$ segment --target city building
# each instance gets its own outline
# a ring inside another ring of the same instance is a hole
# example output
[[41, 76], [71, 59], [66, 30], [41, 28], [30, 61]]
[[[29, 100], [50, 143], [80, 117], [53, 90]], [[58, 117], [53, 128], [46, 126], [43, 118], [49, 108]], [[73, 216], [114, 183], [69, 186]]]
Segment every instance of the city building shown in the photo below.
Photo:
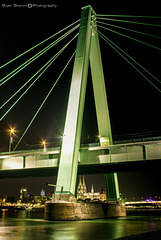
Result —
[[101, 186], [101, 190], [98, 192], [94, 192], [94, 188], [92, 183], [92, 185], [91, 192], [87, 192], [87, 188], [85, 183], [85, 179], [83, 175], [83, 180], [82, 182], [81, 177], [80, 175], [79, 182], [77, 189], [77, 200], [95, 201], [102, 201], [102, 202], [106, 201], [106, 192], [107, 191], [103, 190], [103, 186]]
[[41, 191], [41, 195], [40, 193], [41, 196], [45, 196], [45, 190], [43, 188]]
[[79, 199], [84, 200], [84, 196], [87, 192], [87, 188], [85, 183], [85, 179], [83, 175], [83, 182], [82, 184], [81, 177], [80, 175], [79, 182], [77, 190], [77, 199]]
[[21, 200], [27, 198], [28, 196], [27, 188], [21, 188], [20, 191], [20, 198]]

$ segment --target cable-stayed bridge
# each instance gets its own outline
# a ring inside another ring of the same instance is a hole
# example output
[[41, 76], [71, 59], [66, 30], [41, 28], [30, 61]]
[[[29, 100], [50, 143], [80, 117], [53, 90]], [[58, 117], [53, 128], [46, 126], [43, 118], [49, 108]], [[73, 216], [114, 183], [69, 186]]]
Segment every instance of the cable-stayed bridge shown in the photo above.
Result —
[[[158, 163], [160, 164], [161, 156], [161, 140], [146, 141], [146, 138], [143, 142], [127, 143], [110, 145], [108, 146], [100, 147], [99, 144], [91, 144], [81, 147], [79, 152], [78, 167], [78, 174], [97, 174], [101, 173], [125, 171], [127, 169], [135, 170], [148, 169], [150, 166], [150, 169], [156, 168]], [[41, 176], [46, 176], [57, 175], [59, 163], [60, 153], [61, 149], [59, 147], [47, 148], [45, 152], [41, 149], [19, 151], [8, 153], [2, 153], [0, 156], [1, 163], [0, 168], [0, 178], [8, 177]]]
[[[24, 173], [30, 170], [30, 175], [35, 174], [34, 169], [41, 171], [44, 167], [46, 174], [52, 170], [54, 175], [58, 170], [57, 186], [63, 186], [63, 193], [67, 195], [72, 195], [75, 191], [75, 187], [77, 171], [97, 173], [106, 173], [106, 182], [109, 189], [110, 187], [109, 199], [118, 199], [119, 195], [117, 176], [114, 172], [119, 170], [110, 167], [121, 163], [140, 162], [160, 159], [160, 141], [118, 145], [114, 145], [112, 136], [110, 118], [108, 109], [101, 55], [98, 35], [142, 76], [147, 81], [160, 93], [160, 87], [159, 89], [160, 80], [106, 36], [101, 30], [106, 30], [142, 44], [159, 51], [161, 50], [158, 46], [133, 37], [118, 31], [117, 29], [135, 33], [159, 40], [159, 36], [153, 34], [118, 26], [109, 22], [111, 21], [132, 24], [145, 25], [151, 27], [159, 28], [160, 25], [148, 22], [142, 22], [131, 20], [119, 20], [118, 17], [124, 17], [135, 18], [139, 16], [115, 16], [118, 18], [102, 15], [97, 15], [91, 7], [92, 6], [83, 7], [80, 23], [79, 20], [21, 54], [1, 66], [1, 69], [34, 50], [38, 47], [59, 34], [65, 31], [66, 32], [26, 61], [1, 79], [0, 86], [2, 87], [13, 77], [19, 73], [28, 66], [69, 35], [73, 34], [71, 39], [55, 54], [9, 98], [4, 101], [0, 108], [4, 110], [10, 101], [11, 105], [1, 115], [0, 121], [2, 121], [5, 117], [24, 96], [44, 73], [67, 47], [78, 37], [76, 50], [69, 58], [66, 64], [40, 105], [11, 153], [1, 155], [1, 163], [2, 177], [9, 170], [18, 169], [23, 171]], [[75, 55], [71, 86], [69, 96], [67, 112], [63, 136], [62, 145], [60, 149], [48, 149], [44, 152], [39, 151], [15, 152], [27, 132], [65, 71]], [[86, 90], [89, 61], [90, 63], [94, 95], [100, 140], [100, 145], [86, 148], [80, 148], [80, 141]], [[148, 19], [159, 18], [152, 16], [143, 16]], [[57, 194], [62, 194], [60, 187], [57, 187]], [[79, 33], [74, 33], [79, 27]]]

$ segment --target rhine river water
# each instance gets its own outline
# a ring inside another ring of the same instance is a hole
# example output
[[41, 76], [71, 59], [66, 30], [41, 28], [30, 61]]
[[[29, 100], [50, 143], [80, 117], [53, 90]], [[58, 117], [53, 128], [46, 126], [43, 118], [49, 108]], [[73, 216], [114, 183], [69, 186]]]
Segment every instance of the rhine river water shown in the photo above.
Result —
[[0, 240], [95, 240], [93, 239], [102, 240], [110, 240], [134, 234], [137, 234], [150, 231], [161, 230], [161, 216], [132, 216], [120, 217], [116, 219], [106, 219], [79, 221], [64, 221], [60, 222], [56, 221], [44, 221], [41, 214], [31, 214], [26, 215], [26, 211], [10, 212], [11, 213], [4, 211], [0, 213]]

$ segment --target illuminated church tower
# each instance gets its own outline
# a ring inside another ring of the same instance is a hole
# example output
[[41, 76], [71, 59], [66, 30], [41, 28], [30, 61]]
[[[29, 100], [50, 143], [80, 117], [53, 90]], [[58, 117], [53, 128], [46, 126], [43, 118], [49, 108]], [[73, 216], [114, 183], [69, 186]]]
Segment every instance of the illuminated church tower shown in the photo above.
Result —
[[87, 193], [87, 188], [85, 183], [85, 179], [83, 175], [83, 182], [82, 184], [81, 177], [80, 175], [79, 182], [77, 190], [77, 199], [85, 200], [84, 199], [84, 193]]

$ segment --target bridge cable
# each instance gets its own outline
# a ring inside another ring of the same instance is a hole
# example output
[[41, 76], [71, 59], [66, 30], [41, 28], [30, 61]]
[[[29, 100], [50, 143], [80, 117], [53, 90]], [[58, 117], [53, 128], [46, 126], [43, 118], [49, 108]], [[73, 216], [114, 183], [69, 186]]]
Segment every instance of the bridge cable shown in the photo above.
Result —
[[39, 46], [47, 41], [60, 33], [69, 28], [80, 21], [80, 19], [78, 20], [64, 28], [59, 31], [51, 36], [47, 38], [41, 42], [37, 44], [31, 48], [27, 50], [11, 60], [1, 66], [0, 65], [0, 69], [4, 67], [17, 59], [22, 56], [29, 52], [35, 48]]
[[36, 117], [45, 103], [51, 93], [55, 87], [62, 75], [71, 61], [74, 56], [76, 51], [75, 51], [70, 58], [60, 74], [52, 87], [48, 93], [40, 106], [32, 119], [28, 125], [26, 129], [22, 135], [20, 139], [17, 144], [13, 150], [14, 152], [15, 150], [18, 146], [20, 142], [26, 133]]
[[100, 35], [101, 33], [104, 38], [105, 38], [115, 46], [128, 57], [140, 67], [145, 71], [152, 77], [157, 81], [160, 83], [161, 83], [161, 81], [155, 76], [144, 67], [133, 58], [123, 50], [117, 45], [112, 41], [104, 35], [99, 31], [97, 30]]
[[97, 24], [97, 26], [104, 29], [112, 32], [120, 35], [130, 39], [138, 42], [153, 48], [159, 50], [161, 50], [161, 48], [158, 47], [145, 42], [137, 39], [129, 36], [121, 33], [108, 28], [102, 26]]
[[147, 25], [146, 26], [161, 27], [161, 25], [153, 24], [150, 23], [136, 22], [123, 20], [117, 19], [106, 18], [98, 17], [96, 18], [99, 19], [109, 21], [115, 21], [129, 23], [136, 24], [145, 25], [143, 26]]
[[143, 32], [138, 31], [131, 29], [119, 26], [111, 24], [98, 21], [97, 22], [97, 23], [110, 26], [117, 28], [123, 29], [124, 30], [129, 31], [140, 34], [151, 37], [161, 39], [161, 37], [154, 35]]
[[[15, 105], [22, 97], [31, 87], [39, 78], [46, 70], [49, 66], [48, 66], [47, 66], [52, 60], [52, 62], [56, 60], [57, 57], [61, 54], [64, 49], [64, 47], [62, 51], [62, 49], [51, 58], [47, 63], [43, 65], [44, 66], [40, 69], [27, 81], [26, 82], [23, 86], [20, 87], [22, 88], [18, 88], [20, 89], [16, 91], [4, 104], [0, 106], [0, 110], [1, 109], [11, 100], [13, 100], [11, 99], [26, 86], [39, 72], [41, 72], [41, 73], [34, 81], [26, 90], [19, 98], [14, 104]], [[41, 71], [41, 69], [42, 71], [44, 67], [45, 69], [44, 70], [42, 73]], [[13, 106], [13, 104], [11, 108], [12, 110]], [[45, 68], [45, 65], [46, 66], [48, 67]], [[0, 120], [2, 120], [1, 118]]]
[[110, 46], [121, 56], [129, 63], [132, 67], [144, 77], [150, 84], [160, 92], [161, 92], [161, 90], [153, 83], [136, 67], [124, 56], [109, 42], [112, 42], [111, 40], [109, 41], [109, 39], [101, 33], [98, 31], [99, 35], [103, 40], [109, 44], [109, 46]]
[[[12, 105], [4, 114], [0, 119], [1, 122], [2, 120], [11, 110], [19, 101], [28, 91], [40, 77], [48, 68], [55, 60], [63, 51], [78, 35], [78, 32], [63, 48], [48, 61], [36, 74], [45, 67], [45, 68], [38, 76], [30, 85], [21, 95]], [[10, 100], [11, 99], [7, 100], [7, 102], [2, 105], [1, 108]], [[32, 77], [33, 78], [35, 75]], [[31, 80], [30, 78], [29, 81]]]
[[[36, 82], [40, 77], [47, 69], [50, 65], [51, 64], [53, 63], [56, 58], [51, 61], [51, 59], [40, 69], [44, 68], [45, 65], [47, 65], [47, 66], [38, 76], [30, 85], [21, 95], [12, 105], [3, 115], [0, 119], [1, 122], [3, 119], [12, 109], [20, 100], [28, 91]], [[5, 106], [14, 96], [14, 95], [4, 103], [1, 107], [1, 108]], [[34, 75], [28, 80], [31, 81], [31, 79], [36, 75]], [[14, 94], [16, 95], [18, 92], [18, 91]]]
[[124, 17], [137, 18], [157, 18], [155, 19], [160, 18], [161, 18], [161, 16], [142, 16], [128, 15], [110, 15], [106, 14], [108, 15], [104, 14], [96, 14], [96, 16], [97, 16], [101, 17], [99, 16], [104, 17], [104, 16], [111, 17]]
[[54, 46], [66, 37], [71, 33], [78, 28], [79, 25], [76, 26], [63, 35], [53, 42], [46, 47], [42, 50], [40, 51], [32, 57], [26, 61], [26, 62], [22, 64], [17, 68], [11, 72], [6, 76], [1, 79], [0, 78], [0, 82], [3, 81], [0, 85], [1, 86], [10, 79], [14, 76], [19, 72], [22, 70], [38, 58]]
[[[152, 138], [154, 140], [153, 138], [157, 138], [156, 139], [159, 137], [153, 137], [155, 136], [150, 134], [153, 134], [160, 133], [160, 131], [150, 131], [148, 132], [143, 132], [131, 133], [127, 134], [129, 133], [121, 134], [116, 134], [115, 137], [121, 137], [119, 136], [123, 137], [121, 136], [128, 137], [130, 136], [130, 138], [134, 138], [138, 137], [142, 139], [141, 141], [145, 141], [148, 135], [148, 139], [149, 137]], [[159, 138], [161, 138], [160, 135]], [[146, 138], [145, 136], [146, 134]]]
[[[25, 146], [29, 148], [33, 146], [34, 145], [31, 145], [27, 143], [23, 140], [22, 141], [25, 145]], [[19, 140], [20, 138], [20, 137], [14, 133], [12, 134], [17, 137]], [[35, 145], [39, 145], [41, 144], [37, 144]], [[19, 142], [17, 141], [16, 141], [14, 142]]]

